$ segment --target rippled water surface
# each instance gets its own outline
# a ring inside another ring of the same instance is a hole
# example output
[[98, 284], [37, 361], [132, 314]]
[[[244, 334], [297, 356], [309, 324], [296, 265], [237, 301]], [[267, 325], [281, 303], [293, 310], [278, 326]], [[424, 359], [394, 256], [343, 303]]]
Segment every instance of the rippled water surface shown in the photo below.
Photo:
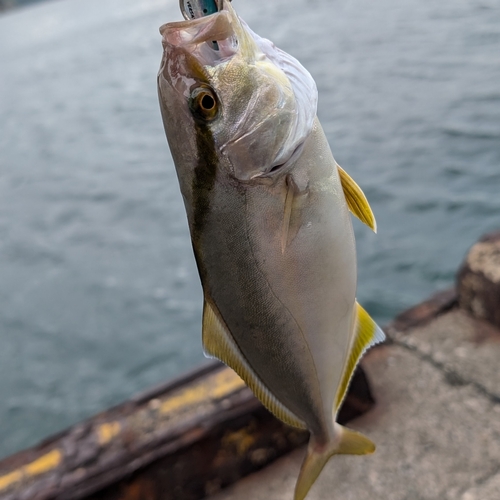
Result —
[[[161, 54], [159, 25], [180, 17], [177, 0], [61, 0], [3, 14], [0, 18], [0, 455], [7, 455], [137, 392], [204, 362], [200, 341], [201, 293], [174, 169], [162, 128], [156, 96], [156, 74]], [[500, 227], [500, 0], [443, 0], [434, 3], [417, 0], [234, 0], [234, 5], [254, 29], [300, 59], [316, 79], [320, 93], [319, 115], [337, 160], [363, 186], [379, 222], [377, 237], [356, 222], [359, 260], [359, 298], [382, 325], [400, 310], [453, 283], [454, 273], [469, 245], [482, 233]]]

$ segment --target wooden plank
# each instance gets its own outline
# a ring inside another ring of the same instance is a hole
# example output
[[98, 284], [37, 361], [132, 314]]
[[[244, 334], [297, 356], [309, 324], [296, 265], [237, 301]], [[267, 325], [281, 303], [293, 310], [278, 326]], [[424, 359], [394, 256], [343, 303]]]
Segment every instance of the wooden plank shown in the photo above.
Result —
[[[267, 412], [235, 373], [221, 364], [214, 362], [181, 378], [143, 393], [120, 405], [79, 424], [45, 441], [38, 446], [0, 461], [0, 499], [5, 500], [193, 500], [202, 498], [260, 468], [307, 441], [308, 433], [287, 427]], [[360, 368], [356, 374], [338, 420], [345, 422], [367, 411], [374, 404], [365, 375]]]
[[417, 326], [423, 326], [442, 314], [458, 306], [458, 301], [456, 289], [452, 288], [435, 294], [425, 301], [401, 313], [390, 323], [383, 330], [390, 335], [393, 329], [400, 332], [405, 332]]

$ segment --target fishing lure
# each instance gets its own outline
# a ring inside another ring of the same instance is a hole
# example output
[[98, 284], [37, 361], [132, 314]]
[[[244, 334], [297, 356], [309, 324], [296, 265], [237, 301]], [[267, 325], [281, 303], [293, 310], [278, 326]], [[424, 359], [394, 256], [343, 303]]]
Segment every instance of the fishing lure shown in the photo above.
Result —
[[186, 20], [194, 19], [203, 17], [218, 12], [218, 6], [216, 0], [180, 0], [180, 8], [183, 15]]

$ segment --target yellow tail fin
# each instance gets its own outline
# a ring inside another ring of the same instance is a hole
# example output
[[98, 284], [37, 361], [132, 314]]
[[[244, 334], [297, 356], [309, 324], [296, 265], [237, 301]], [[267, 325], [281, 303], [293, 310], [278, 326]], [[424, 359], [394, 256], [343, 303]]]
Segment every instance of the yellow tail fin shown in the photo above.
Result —
[[335, 427], [338, 438], [331, 445], [321, 446], [316, 444], [313, 435], [308, 446], [307, 454], [300, 471], [295, 490], [294, 500], [304, 500], [307, 494], [328, 461], [333, 455], [340, 454], [346, 454], [361, 455], [370, 454], [375, 451], [375, 446], [373, 442], [361, 434], [335, 423]]

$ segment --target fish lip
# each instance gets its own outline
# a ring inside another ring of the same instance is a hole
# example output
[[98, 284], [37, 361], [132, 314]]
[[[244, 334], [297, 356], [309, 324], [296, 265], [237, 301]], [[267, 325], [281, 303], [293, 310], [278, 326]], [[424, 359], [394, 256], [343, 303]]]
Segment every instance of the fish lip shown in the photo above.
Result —
[[177, 66], [178, 71], [182, 71], [187, 74], [194, 74], [206, 82], [210, 69], [227, 61], [240, 52], [240, 37], [245, 37], [244, 29], [238, 16], [227, 0], [220, 0], [220, 10], [213, 14], [196, 19], [172, 22], [163, 25], [160, 29], [164, 51], [164, 61], [174, 58], [178, 58], [180, 62]]

